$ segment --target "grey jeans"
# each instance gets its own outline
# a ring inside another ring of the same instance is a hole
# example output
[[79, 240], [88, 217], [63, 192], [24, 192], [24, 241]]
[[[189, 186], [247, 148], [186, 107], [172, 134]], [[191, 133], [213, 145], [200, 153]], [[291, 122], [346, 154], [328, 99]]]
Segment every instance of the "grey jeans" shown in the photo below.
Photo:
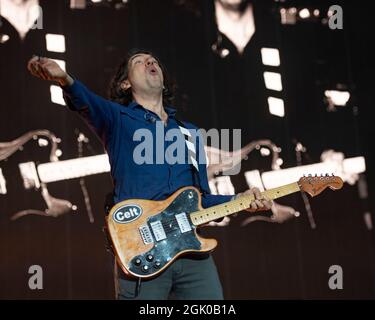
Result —
[[199, 300], [203, 299], [212, 300], [223, 300], [223, 293], [216, 266], [211, 255], [206, 254], [204, 255], [189, 255], [178, 259], [156, 278], [141, 281], [140, 289], [136, 298], [135, 294], [138, 280], [127, 277], [115, 262], [115, 279], [116, 295], [117, 299], [156, 300], [176, 299], [187, 300]]

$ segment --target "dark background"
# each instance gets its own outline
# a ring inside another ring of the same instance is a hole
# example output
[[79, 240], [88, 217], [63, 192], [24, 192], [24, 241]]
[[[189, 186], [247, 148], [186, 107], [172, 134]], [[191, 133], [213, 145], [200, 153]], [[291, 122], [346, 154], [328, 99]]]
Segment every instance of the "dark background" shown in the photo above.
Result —
[[[105, 96], [108, 83], [117, 65], [129, 49], [135, 47], [147, 48], [158, 54], [178, 84], [177, 106], [180, 116], [204, 128], [242, 128], [242, 144], [266, 137], [282, 147], [283, 168], [297, 166], [294, 141], [300, 141], [308, 148], [303, 160], [304, 164], [319, 162], [321, 153], [328, 148], [343, 152], [346, 157], [366, 156], [367, 174], [370, 201], [361, 201], [356, 186], [345, 185], [341, 191], [324, 193], [310, 202], [318, 228], [311, 230], [300, 194], [279, 201], [301, 211], [300, 217], [280, 225], [260, 222], [241, 227], [245, 214], [233, 219], [228, 227], [206, 229], [204, 233], [220, 240], [214, 255], [227, 299], [375, 299], [375, 271], [374, 230], [368, 230], [362, 217], [365, 210], [374, 211], [374, 153], [371, 139], [375, 132], [372, 124], [374, 59], [371, 13], [354, 1], [287, 1], [287, 5], [306, 6], [326, 9], [333, 4], [341, 4], [344, 12], [344, 30], [332, 30], [318, 23], [308, 22], [281, 26], [275, 1], [254, 1], [256, 33], [240, 56], [229, 40], [224, 37], [223, 45], [231, 51], [224, 60], [210, 49], [217, 35], [212, 1], [132, 0], [121, 11], [109, 6], [89, 7], [84, 10], [70, 10], [68, 1], [41, 1], [44, 17], [43, 30], [31, 30], [22, 42], [13, 27], [3, 18], [0, 32], [10, 35], [10, 40], [0, 46], [0, 142], [10, 141], [30, 130], [48, 129], [61, 138], [62, 160], [77, 157], [77, 130], [90, 138], [90, 145], [84, 149], [84, 156], [104, 153], [104, 149], [97, 138], [76, 114], [50, 101], [49, 84], [34, 78], [27, 73], [26, 64], [32, 53], [65, 60], [69, 72], [98, 94]], [[0, 164], [7, 181], [8, 195], [0, 195], [0, 299], [114, 299], [114, 293], [111, 257], [106, 251], [102, 227], [104, 223], [103, 205], [105, 196], [112, 188], [109, 173], [85, 177], [95, 218], [94, 224], [89, 222], [78, 179], [48, 184], [49, 192], [56, 197], [67, 199], [79, 207], [77, 211], [57, 218], [28, 216], [15, 221], [10, 220], [11, 214], [25, 208], [45, 209], [38, 191], [24, 190], [17, 169], [17, 164], [25, 161], [48, 162], [48, 148], [40, 148], [35, 141], [29, 141], [25, 147]], [[269, 114], [262, 74], [265, 68], [261, 63], [260, 48], [271, 46], [280, 49], [283, 90], [280, 96], [285, 100], [286, 117], [280, 118]], [[348, 105], [333, 112], [328, 112], [323, 100], [324, 87], [342, 82], [349, 87], [352, 97]], [[238, 193], [247, 188], [243, 173], [248, 170], [271, 170], [270, 161], [254, 152], [243, 164], [241, 173], [231, 179]], [[61, 54], [45, 51], [45, 33], [65, 34], [67, 51]], [[28, 267], [35, 264], [42, 266], [44, 273], [43, 290], [29, 290], [28, 285]], [[344, 273], [344, 290], [329, 290], [329, 266], [341, 265]]]

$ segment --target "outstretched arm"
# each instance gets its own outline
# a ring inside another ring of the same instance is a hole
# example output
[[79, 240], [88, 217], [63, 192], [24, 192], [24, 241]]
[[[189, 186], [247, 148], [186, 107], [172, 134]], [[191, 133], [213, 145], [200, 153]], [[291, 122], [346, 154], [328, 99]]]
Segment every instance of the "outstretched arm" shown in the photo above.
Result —
[[54, 60], [43, 57], [33, 56], [29, 61], [27, 67], [31, 74], [41, 79], [46, 80], [53, 81], [57, 82], [60, 86], [68, 86], [72, 85], [74, 81], [72, 77], [67, 73], [63, 70], [60, 67]]
[[63, 88], [65, 100], [70, 109], [77, 111], [83, 117], [99, 136], [103, 141], [105, 135], [109, 136], [118, 108], [116, 104], [97, 95], [92, 92], [78, 80], [72, 78], [68, 73], [61, 69], [59, 65], [54, 60], [47, 58], [34, 56], [28, 63], [27, 67], [31, 74], [38, 78], [49, 81], [54, 81]]

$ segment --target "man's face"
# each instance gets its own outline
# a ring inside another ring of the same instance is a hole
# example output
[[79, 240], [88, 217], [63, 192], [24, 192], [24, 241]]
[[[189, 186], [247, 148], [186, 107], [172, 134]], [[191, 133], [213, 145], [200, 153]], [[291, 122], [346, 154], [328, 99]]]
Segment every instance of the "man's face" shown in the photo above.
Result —
[[128, 66], [129, 71], [128, 74], [127, 86], [131, 86], [133, 92], [158, 92], [162, 92], [164, 79], [163, 78], [163, 73], [161, 69], [157, 60], [152, 56], [148, 54], [141, 53], [133, 56], [129, 59]]

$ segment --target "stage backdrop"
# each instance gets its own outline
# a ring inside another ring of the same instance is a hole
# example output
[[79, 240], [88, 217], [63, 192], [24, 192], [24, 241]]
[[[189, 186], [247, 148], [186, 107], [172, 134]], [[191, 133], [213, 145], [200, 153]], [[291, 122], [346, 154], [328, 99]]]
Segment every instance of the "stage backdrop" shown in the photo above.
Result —
[[[178, 85], [176, 100], [179, 118], [190, 121], [203, 128], [242, 129], [242, 146], [259, 139], [270, 139], [278, 148], [281, 168], [320, 163], [323, 151], [332, 150], [342, 153], [345, 158], [366, 157], [366, 172], [358, 176], [349, 176], [342, 190], [335, 192], [329, 191], [309, 201], [310, 212], [300, 194], [289, 196], [277, 202], [300, 212], [300, 216], [280, 224], [260, 221], [249, 223], [250, 213], [242, 213], [224, 227], [207, 227], [202, 234], [219, 239], [219, 246], [213, 254], [221, 277], [226, 299], [349, 299], [375, 298], [375, 269], [374, 232], [371, 221], [374, 206], [363, 194], [367, 180], [369, 199], [373, 198], [373, 152], [370, 141], [372, 131], [370, 108], [374, 102], [371, 81], [375, 69], [365, 27], [372, 20], [363, 18], [364, 13], [352, 4], [342, 3], [344, 11], [344, 29], [333, 31], [325, 24], [314, 21], [285, 25], [281, 24], [280, 9], [274, 1], [252, 1], [254, 32], [241, 53], [229, 36], [219, 32], [213, 1], [131, 0], [120, 6], [91, 4], [84, 9], [71, 9], [68, 1], [39, 1], [43, 14], [43, 27], [29, 30], [22, 39], [14, 21], [1, 17], [0, 34], [9, 36], [0, 45], [0, 143], [10, 142], [29, 132], [30, 139], [0, 162], [1, 173], [7, 189], [0, 196], [0, 299], [114, 299], [112, 256], [106, 251], [103, 231], [105, 197], [113, 188], [108, 171], [89, 175], [81, 179], [65, 179], [47, 184], [46, 189], [34, 187], [26, 189], [20, 174], [19, 164], [29, 162], [37, 164], [51, 162], [50, 153], [56, 135], [59, 160], [104, 154], [104, 149], [99, 140], [76, 114], [63, 105], [51, 101], [51, 84], [33, 78], [25, 69], [28, 59], [35, 54], [65, 61], [67, 71], [101, 96], [106, 96], [108, 83], [117, 65], [131, 47], [146, 48], [157, 53]], [[259, 148], [253, 151], [242, 161], [240, 174], [226, 178], [219, 173], [211, 178], [212, 191], [223, 186], [239, 193], [250, 187], [245, 173], [253, 170], [272, 171], [271, 153]], [[323, 92], [343, 83], [352, 94], [347, 106], [330, 111]], [[341, 266], [344, 275], [343, 290], [330, 290], [328, 283], [331, 276], [328, 269], [335, 265]], [[262, 63], [261, 48], [277, 48], [280, 56], [280, 66], [268, 67]], [[283, 90], [274, 92], [265, 87], [264, 76], [265, 71], [281, 73]], [[43, 268], [43, 290], [31, 290], [29, 267], [37, 264]], [[66, 49], [62, 52], [50, 52], [46, 45], [46, 34], [64, 35]], [[57, 217], [42, 213], [47, 207], [46, 198], [54, 204], [72, 205], [75, 210], [60, 213]], [[284, 101], [285, 116], [270, 114], [268, 97], [273, 96]], [[327, 10], [330, 5], [317, 1], [294, 1], [299, 9], [305, 5]], [[0, 144], [2, 154], [9, 149], [9, 144]], [[25, 216], [22, 210], [35, 209]], [[22, 215], [13, 221], [14, 214]]]

